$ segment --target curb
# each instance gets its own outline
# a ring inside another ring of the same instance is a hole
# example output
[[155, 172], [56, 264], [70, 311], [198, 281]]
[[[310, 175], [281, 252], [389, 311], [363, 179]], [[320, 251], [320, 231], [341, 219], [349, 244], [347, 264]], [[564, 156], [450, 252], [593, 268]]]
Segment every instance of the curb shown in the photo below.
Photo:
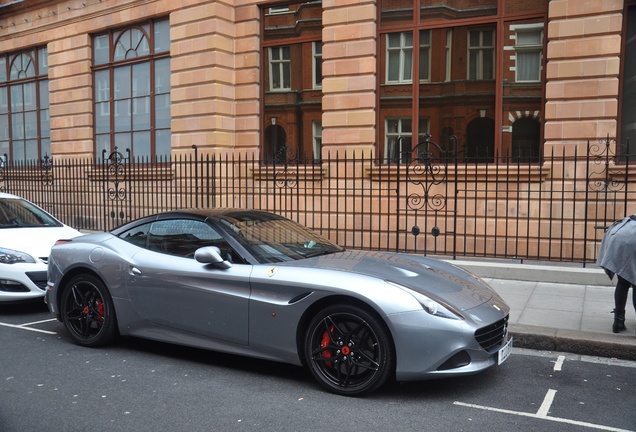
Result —
[[515, 324], [510, 324], [509, 330], [514, 339], [514, 347], [540, 350], [565, 352], [583, 355], [614, 358], [624, 360], [636, 361], [636, 336], [630, 332], [625, 334], [609, 335], [571, 330], [563, 330], [544, 327]]
[[601, 286], [614, 286], [616, 282], [612, 282], [603, 270], [598, 267], [584, 267], [547, 265], [525, 264], [518, 264], [504, 261], [490, 260], [481, 261], [457, 260], [444, 260], [450, 263], [462, 268], [480, 277], [485, 278], [526, 281], [566, 284], [588, 285]]

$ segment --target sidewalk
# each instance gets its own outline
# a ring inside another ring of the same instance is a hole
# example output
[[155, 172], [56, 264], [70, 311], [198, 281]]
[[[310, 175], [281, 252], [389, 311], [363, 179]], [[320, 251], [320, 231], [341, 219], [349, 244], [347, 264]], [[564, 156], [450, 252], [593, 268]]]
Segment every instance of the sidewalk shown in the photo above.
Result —
[[614, 285], [601, 269], [563, 266], [519, 264], [497, 261], [448, 261], [481, 277], [497, 291], [511, 308], [509, 328], [514, 338], [514, 346], [542, 350], [568, 352], [577, 354], [617, 358], [627, 360], [636, 360], [636, 314], [632, 302], [632, 292], [630, 291], [626, 308], [626, 331], [616, 334], [612, 333], [614, 301]]

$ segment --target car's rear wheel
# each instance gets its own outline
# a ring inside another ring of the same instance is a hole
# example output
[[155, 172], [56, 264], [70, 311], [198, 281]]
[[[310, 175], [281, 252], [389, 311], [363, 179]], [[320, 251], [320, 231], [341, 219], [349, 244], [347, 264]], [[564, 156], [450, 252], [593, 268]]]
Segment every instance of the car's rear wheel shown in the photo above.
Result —
[[105, 286], [99, 279], [91, 275], [76, 275], [66, 285], [63, 292], [61, 302], [61, 318], [66, 328], [75, 342], [81, 346], [96, 347], [111, 343], [117, 335], [117, 323], [112, 299]]
[[309, 369], [321, 385], [330, 391], [339, 394], [353, 396], [370, 392], [382, 386], [392, 374], [395, 366], [395, 356], [390, 335], [384, 324], [361, 308], [345, 305], [335, 305], [324, 309], [311, 320], [306, 333], [305, 342], [305, 356]]

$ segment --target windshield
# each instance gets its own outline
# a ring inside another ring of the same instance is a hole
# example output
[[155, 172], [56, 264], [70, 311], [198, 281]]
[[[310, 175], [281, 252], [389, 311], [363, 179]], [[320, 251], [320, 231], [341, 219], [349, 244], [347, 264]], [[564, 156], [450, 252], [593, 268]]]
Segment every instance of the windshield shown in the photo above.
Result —
[[261, 263], [266, 263], [290, 261], [343, 251], [343, 248], [322, 237], [300, 224], [277, 215], [255, 212], [228, 213], [220, 221], [236, 239]]
[[0, 198], [0, 228], [15, 228], [38, 227], [56, 227], [61, 225], [58, 221], [36, 206], [25, 200], [12, 198]]

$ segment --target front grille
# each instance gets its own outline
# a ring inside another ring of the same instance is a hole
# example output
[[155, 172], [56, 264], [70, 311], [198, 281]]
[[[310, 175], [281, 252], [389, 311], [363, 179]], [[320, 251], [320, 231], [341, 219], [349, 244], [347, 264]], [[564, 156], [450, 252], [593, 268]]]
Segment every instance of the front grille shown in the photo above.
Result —
[[503, 342], [507, 332], [508, 316], [488, 326], [478, 329], [475, 333], [475, 338], [483, 349], [489, 352], [495, 347], [498, 347]]
[[26, 272], [27, 277], [40, 289], [44, 291], [46, 290], [47, 280], [47, 272], [45, 271], [39, 271], [37, 272]]

